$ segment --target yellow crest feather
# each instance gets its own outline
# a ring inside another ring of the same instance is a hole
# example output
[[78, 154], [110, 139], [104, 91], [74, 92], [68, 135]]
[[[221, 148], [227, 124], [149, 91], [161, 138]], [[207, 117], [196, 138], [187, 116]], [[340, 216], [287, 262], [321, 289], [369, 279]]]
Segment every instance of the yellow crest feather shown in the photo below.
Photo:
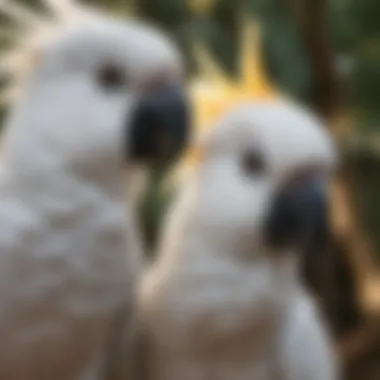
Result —
[[[202, 44], [196, 44], [194, 48], [195, 56], [200, 67], [200, 74], [192, 82], [190, 86], [190, 95], [194, 105], [196, 134], [200, 135], [212, 128], [216, 121], [238, 105], [250, 101], [270, 101], [281, 96], [267, 78], [263, 65], [261, 45], [261, 29], [258, 22], [245, 19], [243, 23], [240, 54], [239, 58], [240, 70], [238, 79], [234, 81], [220, 68]], [[180, 172], [186, 172], [201, 162], [203, 155], [201, 147], [194, 143], [190, 148], [180, 168]]]

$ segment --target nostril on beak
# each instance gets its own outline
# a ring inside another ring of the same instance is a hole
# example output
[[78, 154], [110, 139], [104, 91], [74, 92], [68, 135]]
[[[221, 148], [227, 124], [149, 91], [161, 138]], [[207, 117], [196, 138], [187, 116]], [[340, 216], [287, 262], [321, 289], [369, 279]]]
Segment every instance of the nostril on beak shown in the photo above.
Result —
[[132, 115], [130, 133], [127, 139], [129, 143], [128, 158], [149, 164], [167, 165], [174, 161], [186, 147], [190, 137], [190, 107], [189, 102], [185, 93], [181, 87], [176, 85], [163, 85], [152, 89], [143, 96], [137, 105]]
[[309, 244], [312, 239], [314, 239], [318, 232], [325, 229], [328, 222], [328, 201], [325, 181], [317, 176], [290, 183], [281, 188], [274, 198], [265, 228], [266, 243], [273, 248], [296, 247], [302, 247]]

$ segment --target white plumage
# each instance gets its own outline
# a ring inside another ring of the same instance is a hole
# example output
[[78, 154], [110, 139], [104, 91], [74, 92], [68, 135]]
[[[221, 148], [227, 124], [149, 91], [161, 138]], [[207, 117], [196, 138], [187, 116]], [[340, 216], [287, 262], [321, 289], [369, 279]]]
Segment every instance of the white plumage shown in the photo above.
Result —
[[[319, 121], [303, 108], [288, 102], [254, 103], [240, 107], [221, 120], [205, 139], [203, 149], [203, 159], [192, 178], [184, 185], [169, 217], [157, 261], [142, 282], [140, 290], [140, 315], [145, 328], [146, 349], [149, 353], [148, 380], [202, 380], [207, 379], [230, 380], [337, 380], [338, 371], [330, 338], [312, 298], [302, 284], [297, 267], [297, 249], [288, 246], [276, 251], [264, 240], [264, 227], [276, 192], [284, 181], [299, 169], [318, 167], [327, 179], [336, 161], [336, 154], [330, 137]], [[253, 154], [251, 162], [245, 167], [247, 154]]]
[[[125, 204], [125, 184], [128, 192], [134, 181], [132, 167], [134, 162], [127, 158], [127, 167], [123, 164], [130, 150], [130, 119], [143, 89], [155, 81], [162, 71], [177, 74], [181, 66], [179, 57], [170, 40], [153, 28], [131, 21], [121, 22], [81, 8], [75, 17], [75, 7], [69, 4], [67, 21], [48, 27], [42, 39], [30, 35], [34, 66], [23, 83], [16, 104], [12, 107], [3, 138], [0, 186], [0, 378], [10, 380], [95, 380], [126, 375], [134, 324], [134, 284], [140, 273], [141, 257], [139, 238], [135, 228], [133, 204]], [[35, 27], [45, 27], [45, 23], [32, 23]], [[57, 9], [64, 3], [56, 0]], [[9, 11], [19, 15], [14, 8]]]

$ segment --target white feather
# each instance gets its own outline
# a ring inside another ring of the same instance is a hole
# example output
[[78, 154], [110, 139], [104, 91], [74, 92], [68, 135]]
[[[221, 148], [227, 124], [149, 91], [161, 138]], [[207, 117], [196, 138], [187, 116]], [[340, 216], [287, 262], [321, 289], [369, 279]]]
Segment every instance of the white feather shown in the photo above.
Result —
[[[329, 172], [335, 164], [336, 154], [331, 138], [318, 120], [299, 105], [282, 102], [246, 104], [236, 109], [218, 123], [204, 143], [202, 161], [192, 179], [183, 185], [179, 198], [168, 218], [157, 261], [143, 280], [140, 289], [140, 312], [148, 343], [150, 380], [197, 380], [201, 379], [236, 380], [337, 380], [336, 364], [325, 327], [318, 314], [298, 275], [296, 253], [293, 249], [274, 253], [264, 242], [262, 231], [275, 191], [289, 173], [306, 165], [317, 165]], [[248, 176], [241, 165], [244, 153], [257, 150], [263, 156], [266, 170], [262, 176]]]
[[[0, 315], [0, 378], [10, 380], [108, 380], [109, 370], [118, 372], [114, 379], [125, 378], [124, 367], [132, 358], [130, 345], [134, 329], [134, 285], [140, 273], [141, 251], [131, 204], [125, 202], [125, 182], [129, 186], [134, 180], [121, 164], [128, 154], [127, 142], [130, 112], [137, 94], [134, 86], [126, 86], [115, 92], [105, 91], [97, 80], [98, 69], [110, 63], [126, 72], [132, 83], [151, 79], [160, 69], [179, 65], [178, 53], [169, 39], [153, 28], [133, 22], [122, 22], [91, 12], [83, 18], [89, 21], [77, 24], [79, 17], [70, 24], [59, 24], [55, 34], [43, 33], [50, 29], [37, 29], [28, 47], [41, 49], [39, 59], [32, 63], [21, 93], [10, 110], [2, 141], [0, 175]], [[21, 53], [30, 53], [23, 48]]]

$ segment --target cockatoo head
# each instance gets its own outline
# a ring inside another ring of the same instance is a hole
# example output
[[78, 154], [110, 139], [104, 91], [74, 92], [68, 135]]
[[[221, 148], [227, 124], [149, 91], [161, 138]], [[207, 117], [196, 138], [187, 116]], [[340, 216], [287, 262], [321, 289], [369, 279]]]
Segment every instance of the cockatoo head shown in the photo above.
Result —
[[98, 14], [89, 13], [81, 22], [66, 25], [55, 37], [38, 47], [35, 56], [35, 65], [29, 76], [20, 100], [11, 114], [9, 137], [5, 145], [9, 159], [20, 171], [33, 165], [53, 165], [63, 160], [66, 165], [94, 180], [116, 173], [126, 163], [130, 165], [139, 164], [148, 166], [167, 164], [173, 161], [186, 145], [189, 126], [189, 111], [182, 85], [182, 63], [178, 52], [170, 39], [154, 28], [135, 21], [121, 21]]
[[330, 136], [320, 121], [310, 113], [301, 107], [286, 101], [247, 104], [239, 107], [224, 118], [210, 132], [201, 143], [202, 159], [196, 179], [197, 193], [199, 204], [197, 221], [202, 224], [206, 236], [215, 236], [215, 240], [220, 242], [222, 251], [225, 248], [235, 254], [242, 250], [251, 252], [293, 252], [308, 242], [326, 222], [328, 180], [336, 161], [336, 153]]

